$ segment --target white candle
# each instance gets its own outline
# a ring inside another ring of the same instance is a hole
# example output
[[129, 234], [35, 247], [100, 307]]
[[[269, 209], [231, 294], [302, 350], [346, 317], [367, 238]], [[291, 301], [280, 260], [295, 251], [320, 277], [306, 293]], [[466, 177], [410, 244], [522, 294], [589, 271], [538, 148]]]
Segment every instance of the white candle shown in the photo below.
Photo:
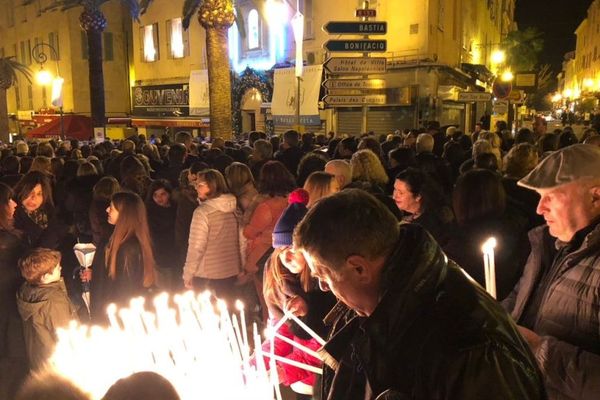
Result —
[[293, 314], [285, 310], [285, 314], [295, 322], [306, 332], [313, 338], [322, 346], [327, 342], [323, 339], [315, 332], [302, 321], [297, 317]]
[[482, 246], [483, 255], [484, 259], [484, 265], [485, 281], [486, 291], [494, 298], [496, 298], [496, 287], [495, 264], [494, 249], [497, 243], [495, 237], [490, 237]]
[[240, 314], [240, 322], [242, 331], [244, 351], [248, 351], [249, 349], [249, 345], [247, 329], [244, 309], [244, 305], [241, 301], [237, 300], [236, 301], [236, 307], [238, 310]]

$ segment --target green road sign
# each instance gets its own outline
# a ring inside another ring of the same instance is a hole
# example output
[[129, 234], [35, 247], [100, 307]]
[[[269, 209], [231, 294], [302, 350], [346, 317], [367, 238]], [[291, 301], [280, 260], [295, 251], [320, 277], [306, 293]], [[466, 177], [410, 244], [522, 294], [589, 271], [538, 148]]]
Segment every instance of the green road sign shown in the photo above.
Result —
[[327, 51], [332, 52], [385, 52], [387, 49], [387, 40], [330, 40], [324, 43], [324, 47]]
[[330, 34], [351, 34], [374, 35], [382, 35], [387, 33], [387, 22], [375, 22], [337, 21], [330, 21], [323, 26], [324, 31]]

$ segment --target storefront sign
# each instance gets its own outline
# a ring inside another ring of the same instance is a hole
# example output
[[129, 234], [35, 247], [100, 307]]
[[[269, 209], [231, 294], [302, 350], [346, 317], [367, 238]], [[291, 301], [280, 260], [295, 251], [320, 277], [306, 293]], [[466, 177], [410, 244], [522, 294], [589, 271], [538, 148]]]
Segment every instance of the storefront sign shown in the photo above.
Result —
[[138, 86], [132, 88], [133, 110], [133, 114], [139, 116], [149, 116], [170, 117], [189, 116], [189, 95], [188, 84], [170, 84], [168, 85]]

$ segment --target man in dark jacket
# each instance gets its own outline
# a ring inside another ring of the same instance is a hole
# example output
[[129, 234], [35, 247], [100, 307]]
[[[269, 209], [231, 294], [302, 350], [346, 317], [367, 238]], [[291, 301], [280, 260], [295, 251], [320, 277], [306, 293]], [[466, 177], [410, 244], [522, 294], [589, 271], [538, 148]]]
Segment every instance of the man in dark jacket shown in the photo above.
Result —
[[329, 290], [349, 309], [337, 320], [331, 337], [322, 351], [326, 365], [323, 378], [324, 400], [375, 399], [387, 391], [395, 393], [388, 398], [404, 399], [546, 399], [543, 381], [531, 352], [506, 313], [482, 288], [472, 283], [454, 263], [450, 262], [430, 235], [418, 225], [407, 224], [399, 226], [391, 214], [373, 197], [359, 190], [345, 190], [335, 195], [323, 199], [312, 208], [296, 229], [294, 245], [303, 252], [313, 275], [318, 278], [322, 289]]
[[528, 341], [544, 374], [546, 385], [550, 399], [567, 399], [590, 400], [600, 398], [600, 307], [600, 187], [600, 147], [583, 144], [576, 144], [550, 154], [533, 170], [519, 181], [519, 185], [536, 191], [541, 197], [536, 211], [546, 219], [547, 224], [530, 231], [531, 252], [520, 280], [513, 292], [503, 303], [519, 326], [520, 331]]
[[297, 131], [293, 130], [287, 130], [283, 136], [283, 142], [280, 150], [275, 153], [275, 159], [283, 163], [290, 172], [296, 177], [298, 166], [304, 154], [304, 153], [299, 144], [299, 135]]

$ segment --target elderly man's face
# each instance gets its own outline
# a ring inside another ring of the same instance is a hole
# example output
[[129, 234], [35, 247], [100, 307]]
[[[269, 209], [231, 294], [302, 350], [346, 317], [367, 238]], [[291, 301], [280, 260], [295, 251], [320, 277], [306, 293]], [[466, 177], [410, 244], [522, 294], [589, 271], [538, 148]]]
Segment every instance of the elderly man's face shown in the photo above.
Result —
[[588, 226], [600, 213], [597, 200], [594, 200], [591, 187], [579, 181], [563, 185], [553, 189], [543, 189], [537, 190], [541, 197], [537, 209], [537, 213], [543, 216], [549, 226], [550, 234], [562, 241], [567, 242], [571, 240], [576, 232]]

